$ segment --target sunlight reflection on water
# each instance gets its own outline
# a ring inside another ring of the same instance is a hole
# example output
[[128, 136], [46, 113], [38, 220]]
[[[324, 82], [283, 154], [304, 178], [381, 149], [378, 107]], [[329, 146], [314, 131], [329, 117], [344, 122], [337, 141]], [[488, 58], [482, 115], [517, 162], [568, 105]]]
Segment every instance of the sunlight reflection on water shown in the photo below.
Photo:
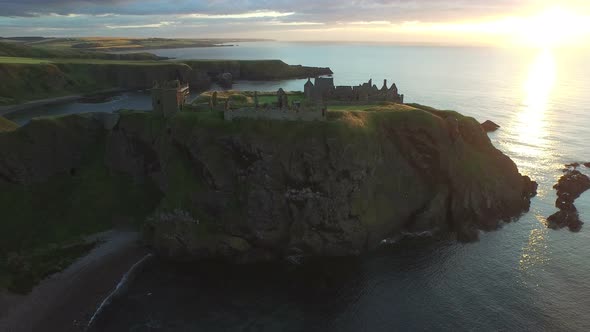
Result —
[[[547, 123], [550, 118], [546, 115], [549, 111], [552, 94], [555, 86], [557, 70], [556, 62], [551, 50], [546, 49], [539, 52], [531, 64], [528, 75], [524, 84], [524, 101], [523, 108], [516, 115], [516, 119], [513, 123], [513, 132], [518, 133], [518, 140], [522, 144], [515, 144], [510, 148], [513, 152], [518, 154], [523, 158], [533, 158], [548, 165], [552, 156], [546, 152], [550, 143], [547, 138], [550, 127]], [[545, 217], [534, 212], [539, 225], [531, 230], [527, 244], [523, 247], [519, 263], [519, 268], [527, 280], [526, 276], [536, 269], [545, 265], [548, 260], [547, 230]]]
[[543, 50], [536, 57], [530, 67], [527, 79], [524, 85], [524, 93], [525, 95], [522, 110], [518, 112], [512, 126], [515, 127], [513, 131], [519, 134], [517, 141], [525, 144], [514, 144], [511, 148], [512, 151], [525, 157], [546, 158], [545, 153], [549, 143], [547, 139], [547, 114], [549, 107], [552, 93], [554, 88], [557, 70], [554, 57], [550, 50]]

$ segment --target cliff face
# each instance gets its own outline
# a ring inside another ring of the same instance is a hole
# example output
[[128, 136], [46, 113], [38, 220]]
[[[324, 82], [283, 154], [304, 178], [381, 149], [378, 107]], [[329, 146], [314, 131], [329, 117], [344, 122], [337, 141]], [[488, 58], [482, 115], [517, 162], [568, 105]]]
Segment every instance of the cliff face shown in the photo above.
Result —
[[[460, 239], [475, 240], [479, 229], [493, 230], [503, 221], [509, 221], [527, 210], [535, 189], [532, 183], [520, 174], [512, 161], [493, 146], [477, 122], [454, 113], [430, 112], [408, 107], [404, 112], [333, 113], [330, 121], [309, 123], [249, 120], [225, 122], [215, 113], [182, 113], [167, 121], [145, 113], [124, 113], [114, 129], [104, 131], [104, 166], [112, 172], [131, 176], [136, 183], [155, 182], [162, 195], [156, 212], [145, 226], [146, 241], [161, 254], [180, 259], [223, 257], [238, 261], [248, 261], [292, 255], [344, 255], [357, 254], [375, 247], [384, 239], [408, 232], [455, 232]], [[34, 163], [42, 165], [49, 156], [28, 154], [26, 158], [10, 155], [11, 162], [0, 165], [0, 178], [22, 184], [28, 181], [38, 181], [83, 165], [76, 158], [64, 157], [62, 163], [50, 163], [42, 170], [35, 171]], [[92, 128], [99, 118], [84, 118]], [[5, 151], [0, 149], [0, 160], [7, 160]], [[72, 146], [74, 150], [86, 150], [84, 146]], [[0, 136], [0, 142], [9, 138]]]
[[180, 77], [190, 79], [196, 88], [207, 86], [209, 83], [206, 78], [193, 73], [191, 68], [186, 65], [174, 63], [152, 65], [118, 64], [99, 63], [94, 64], [76, 63], [43, 63], [39, 64], [0, 64], [0, 104], [3, 99], [8, 100], [7, 105], [21, 101], [40, 99], [62, 95], [84, 93], [92, 93], [100, 90], [117, 88], [130, 89], [144, 89], [151, 88], [154, 80], [172, 80]]
[[319, 68], [299, 66], [291, 66], [277, 60], [245, 61], [190, 61], [186, 63], [161, 61], [157, 62], [111, 61], [87, 59], [89, 60], [56, 60], [52, 62], [41, 62], [37, 64], [16, 64], [0, 63], [0, 104], [12, 104], [24, 101], [52, 97], [59, 95], [96, 92], [97, 90], [117, 88], [128, 89], [147, 89], [152, 87], [155, 80], [159, 81], [181, 79], [189, 83], [194, 91], [207, 89], [217, 79], [219, 75], [227, 72], [231, 73], [234, 80], [253, 80], [288, 79], [332, 74], [329, 68]]

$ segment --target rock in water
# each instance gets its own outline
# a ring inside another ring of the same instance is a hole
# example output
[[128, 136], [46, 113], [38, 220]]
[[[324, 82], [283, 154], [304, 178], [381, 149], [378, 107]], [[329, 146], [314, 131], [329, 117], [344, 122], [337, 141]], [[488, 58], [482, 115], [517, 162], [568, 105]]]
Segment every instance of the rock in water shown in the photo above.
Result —
[[488, 120], [481, 124], [481, 125], [485, 132], [493, 132], [499, 129], [500, 127], [500, 126], [493, 122], [489, 120]]
[[559, 229], [564, 227], [568, 227], [572, 231], [576, 232], [580, 230], [583, 224], [583, 222], [579, 219], [579, 215], [574, 203], [578, 197], [590, 188], [590, 178], [575, 169], [571, 170], [566, 170], [564, 175], [560, 178], [558, 182], [554, 187], [557, 191], [557, 199], [555, 205], [560, 211], [554, 214], [548, 218], [548, 227], [554, 229]]
[[584, 165], [585, 167], [590, 168], [590, 162], [586, 162], [588, 163], [584, 163]]

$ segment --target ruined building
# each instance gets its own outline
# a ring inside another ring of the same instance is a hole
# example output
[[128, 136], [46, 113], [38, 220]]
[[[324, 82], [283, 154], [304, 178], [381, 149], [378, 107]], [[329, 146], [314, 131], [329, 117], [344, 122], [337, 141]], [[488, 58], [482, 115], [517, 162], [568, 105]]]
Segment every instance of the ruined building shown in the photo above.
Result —
[[357, 86], [335, 86], [333, 78], [316, 78], [313, 84], [309, 78], [304, 87], [304, 93], [307, 99], [318, 103], [328, 101], [357, 102], [361, 103], [387, 101], [403, 103], [404, 96], [398, 93], [397, 87], [394, 82], [391, 87], [387, 88], [387, 80], [385, 80], [381, 89], [372, 83], [372, 80]]
[[172, 81], [162, 82], [155, 82], [153, 88], [151, 89], [152, 103], [153, 111], [166, 117], [170, 116], [180, 110], [182, 110], [184, 105], [188, 102], [190, 92], [188, 83], [184, 84], [177, 80]]

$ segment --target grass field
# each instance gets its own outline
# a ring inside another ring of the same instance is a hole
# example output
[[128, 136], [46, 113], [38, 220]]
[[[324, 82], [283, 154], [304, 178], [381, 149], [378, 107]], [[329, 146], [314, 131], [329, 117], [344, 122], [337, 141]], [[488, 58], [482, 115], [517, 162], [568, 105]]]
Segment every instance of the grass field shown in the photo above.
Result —
[[385, 102], [377, 104], [355, 105], [336, 105], [328, 103], [328, 111], [358, 111], [367, 112], [390, 111], [403, 111], [414, 110], [417, 108], [412, 106], [404, 104], [392, 103]]
[[64, 47], [31, 46], [22, 43], [12, 42], [3, 42], [0, 38], [0, 56], [7, 57], [17, 57], [43, 59], [67, 58], [92, 59], [119, 60], [161, 60], [161, 58], [150, 53], [142, 52], [128, 54], [122, 53], [117, 54], [80, 49]]
[[[224, 103], [227, 99], [231, 99], [232, 105], [239, 107], [240, 106], [254, 106], [254, 91], [238, 91], [230, 90], [228, 91], [216, 91], [217, 95], [218, 103]], [[266, 104], [271, 105], [278, 102], [276, 93], [270, 92], [258, 92], [258, 101], [260, 106]], [[203, 93], [193, 101], [193, 105], [208, 104], [210, 98], [215, 91], [208, 91]], [[300, 102], [305, 100], [304, 94], [301, 92], [287, 92], [289, 102], [300, 101]]]
[[[331, 112], [369, 112], [392, 111], [406, 111], [415, 110], [418, 108], [410, 105], [388, 102], [384, 102], [369, 104], [345, 105], [335, 101], [331, 104], [328, 100], [328, 110]], [[223, 105], [227, 99], [231, 99], [233, 107], [249, 107], [254, 106], [254, 91], [231, 91], [217, 91], [218, 104]], [[272, 105], [277, 103], [277, 97], [276, 93], [270, 92], [258, 92], [258, 99], [259, 105]], [[203, 106], [202, 110], [208, 107], [209, 99], [215, 91], [208, 91], [203, 93], [193, 101], [193, 106], [198, 107]], [[306, 100], [303, 92], [286, 92], [290, 102], [296, 101], [305, 104]]]
[[169, 48], [206, 47], [214, 47], [229, 43], [248, 41], [255, 41], [250, 39], [176, 39], [154, 38], [124, 38], [102, 37], [85, 37], [81, 38], [42, 38], [18, 39], [2, 39], [3, 42], [16, 43], [23, 45], [65, 50], [71, 49], [78, 50], [101, 51], [141, 50], [146, 49]]
[[10, 57], [0, 56], [0, 64], [40, 64], [49, 63], [52, 61], [45, 59], [24, 58], [22, 57]]
[[121, 65], [131, 65], [150, 66], [168, 64], [167, 62], [155, 61], [146, 61], [124, 60], [89, 59], [40, 59], [36, 58], [16, 57], [0, 57], [0, 64], [43, 64], [52, 63], [75, 64], [94, 64], [98, 65], [102, 64]]

